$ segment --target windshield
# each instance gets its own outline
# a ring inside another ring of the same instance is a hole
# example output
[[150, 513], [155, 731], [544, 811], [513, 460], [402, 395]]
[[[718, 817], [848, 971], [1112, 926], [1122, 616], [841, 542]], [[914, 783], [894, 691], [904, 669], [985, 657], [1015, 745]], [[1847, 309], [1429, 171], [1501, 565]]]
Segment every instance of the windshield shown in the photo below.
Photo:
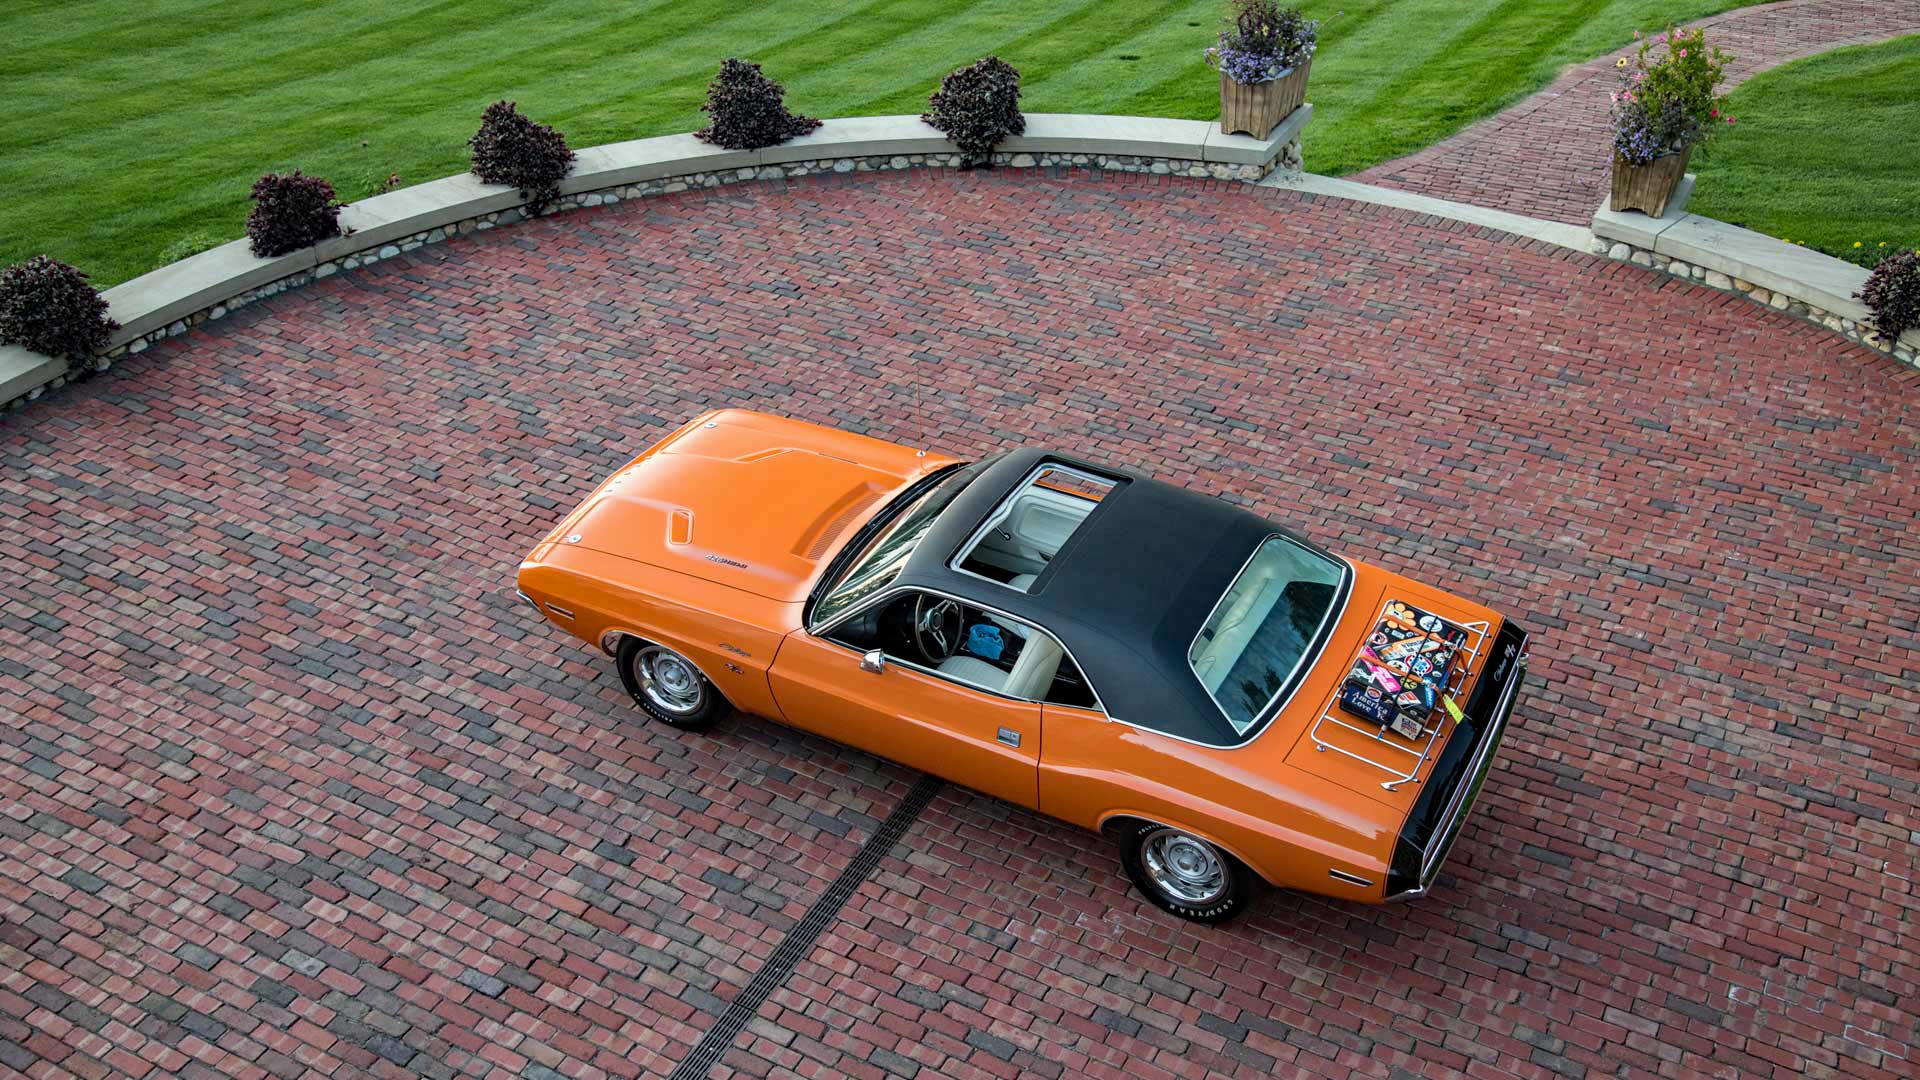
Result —
[[1191, 666], [1238, 733], [1243, 735], [1292, 684], [1331, 614], [1347, 571], [1344, 565], [1289, 538], [1277, 536], [1265, 540], [1220, 600], [1188, 652]]
[[815, 624], [824, 624], [890, 584], [902, 570], [912, 552], [939, 514], [984, 468], [985, 462], [979, 462], [953, 472], [917, 496], [902, 496], [913, 500], [902, 510], [895, 511], [890, 523], [874, 535], [815, 607], [813, 618]]

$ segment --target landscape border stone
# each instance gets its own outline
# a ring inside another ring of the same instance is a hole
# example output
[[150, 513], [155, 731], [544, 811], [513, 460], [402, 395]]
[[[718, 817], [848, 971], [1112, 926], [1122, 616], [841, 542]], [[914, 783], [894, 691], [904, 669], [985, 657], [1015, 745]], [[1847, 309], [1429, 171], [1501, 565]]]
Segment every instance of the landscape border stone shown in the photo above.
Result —
[[[455, 236], [509, 224], [526, 216], [519, 191], [461, 173], [354, 202], [341, 212], [343, 235], [279, 258], [259, 259], [241, 239], [157, 269], [104, 291], [112, 317], [121, 324], [95, 369], [260, 298]], [[961, 166], [964, 162], [944, 135], [914, 115], [828, 119], [817, 131], [774, 147], [741, 152], [712, 146], [687, 133], [633, 140], [580, 149], [552, 212], [677, 191], [822, 173]], [[994, 165], [1015, 168], [1076, 167], [1256, 182], [1279, 168], [1296, 172], [1301, 166], [1300, 137], [1313, 109], [1303, 104], [1265, 140], [1221, 135], [1210, 122], [1150, 117], [1032, 113], [1025, 135], [1008, 139], [993, 156]], [[16, 407], [65, 382], [69, 364], [15, 347], [0, 347], [0, 401]]]
[[1741, 295], [1779, 311], [1815, 322], [1857, 343], [1894, 357], [1909, 367], [1920, 369], [1920, 328], [1909, 329], [1896, 341], [1888, 341], [1871, 329], [1869, 310], [1854, 297], [1871, 275], [1866, 268], [1763, 234], [1683, 210], [1695, 178], [1689, 174], [1661, 217], [1655, 219], [1637, 211], [1615, 212], [1603, 202], [1593, 219], [1594, 252], [1655, 270], [1690, 282]]

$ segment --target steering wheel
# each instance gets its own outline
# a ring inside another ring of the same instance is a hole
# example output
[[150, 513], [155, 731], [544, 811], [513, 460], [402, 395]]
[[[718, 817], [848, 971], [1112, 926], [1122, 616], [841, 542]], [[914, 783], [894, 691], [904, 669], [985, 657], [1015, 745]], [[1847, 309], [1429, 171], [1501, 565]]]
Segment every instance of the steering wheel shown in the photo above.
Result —
[[924, 593], [915, 598], [911, 627], [914, 645], [930, 666], [937, 666], [955, 653], [959, 647], [964, 627], [964, 614], [960, 605], [951, 599], [936, 598]]

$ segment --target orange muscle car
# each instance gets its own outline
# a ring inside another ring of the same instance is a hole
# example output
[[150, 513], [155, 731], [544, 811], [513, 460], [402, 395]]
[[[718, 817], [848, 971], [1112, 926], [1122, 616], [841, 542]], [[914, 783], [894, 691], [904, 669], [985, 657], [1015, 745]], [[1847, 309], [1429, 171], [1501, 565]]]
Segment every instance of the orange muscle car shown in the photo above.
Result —
[[730, 409], [699, 416], [613, 475], [540, 542], [518, 570], [519, 591], [545, 618], [610, 655], [639, 707], [669, 725], [698, 729], [735, 707], [840, 741], [1116, 838], [1122, 865], [1143, 894], [1167, 911], [1204, 922], [1224, 920], [1246, 907], [1256, 881], [1366, 902], [1404, 899], [1427, 892], [1491, 765], [1525, 668], [1527, 635], [1495, 611], [1375, 567], [1333, 555], [1286, 529], [1215, 499], [1062, 454], [1026, 448], [968, 462], [777, 417]]

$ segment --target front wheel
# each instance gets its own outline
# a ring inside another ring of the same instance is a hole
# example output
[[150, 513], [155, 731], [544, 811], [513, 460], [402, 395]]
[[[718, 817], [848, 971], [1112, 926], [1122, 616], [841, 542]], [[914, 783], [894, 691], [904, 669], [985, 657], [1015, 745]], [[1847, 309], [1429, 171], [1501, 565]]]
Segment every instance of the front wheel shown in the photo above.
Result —
[[1249, 904], [1253, 893], [1251, 872], [1237, 860], [1208, 841], [1177, 829], [1149, 822], [1135, 822], [1117, 834], [1122, 865], [1137, 888], [1160, 908], [1183, 918], [1206, 924], [1220, 923], [1239, 915]]
[[640, 707], [652, 717], [672, 726], [689, 730], [705, 729], [726, 714], [729, 706], [718, 690], [690, 660], [666, 647], [628, 637], [623, 640], [616, 657], [618, 669], [626, 688]]

